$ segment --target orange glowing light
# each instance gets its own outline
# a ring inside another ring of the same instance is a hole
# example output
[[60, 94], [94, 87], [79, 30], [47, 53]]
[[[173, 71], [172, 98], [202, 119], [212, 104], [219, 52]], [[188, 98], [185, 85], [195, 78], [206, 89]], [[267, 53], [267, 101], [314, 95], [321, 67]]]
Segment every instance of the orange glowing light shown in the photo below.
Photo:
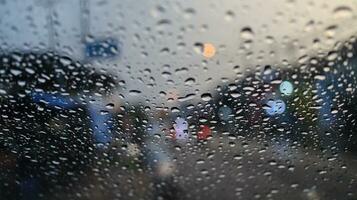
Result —
[[203, 56], [207, 58], [211, 58], [215, 55], [216, 51], [216, 49], [213, 44], [209, 43], [205, 43], [203, 46]]

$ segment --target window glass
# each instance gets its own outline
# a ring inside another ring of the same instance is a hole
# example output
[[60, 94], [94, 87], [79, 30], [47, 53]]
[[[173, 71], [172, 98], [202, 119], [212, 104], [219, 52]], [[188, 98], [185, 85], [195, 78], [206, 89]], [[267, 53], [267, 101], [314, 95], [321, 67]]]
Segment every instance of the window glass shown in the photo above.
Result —
[[130, 0], [0, 0], [0, 199], [12, 200], [63, 199], [99, 200], [104, 199], [302, 199], [310, 200], [329, 199], [357, 199], [357, 61], [356, 16], [357, 4], [352, 1], [314, 0], [309, 1], [281, 0], [252, 0], [248, 1], [222, 0], [169, 1], [159, 0], [134, 1]]

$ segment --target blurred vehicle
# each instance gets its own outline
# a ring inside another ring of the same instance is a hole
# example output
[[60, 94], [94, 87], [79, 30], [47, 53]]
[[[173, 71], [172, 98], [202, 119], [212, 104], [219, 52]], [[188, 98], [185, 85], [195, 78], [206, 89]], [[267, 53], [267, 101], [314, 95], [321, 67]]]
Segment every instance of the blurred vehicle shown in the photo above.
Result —
[[[263, 73], [249, 74], [240, 81], [226, 86], [216, 94], [215, 102], [216, 108], [215, 115], [220, 124], [226, 124], [228, 120], [233, 126], [229, 128], [233, 132], [246, 136], [256, 137], [257, 131], [263, 132], [273, 138], [282, 138], [301, 145], [305, 145], [309, 148], [319, 146], [324, 149], [342, 151], [355, 149], [357, 140], [354, 127], [356, 112], [354, 89], [343, 84], [355, 85], [356, 79], [350, 76], [357, 73], [356, 58], [350, 58], [357, 52], [355, 41], [347, 42], [343, 48], [333, 53], [337, 54], [336, 59], [331, 61], [327, 58], [311, 58], [310, 63], [305, 66], [305, 70], [300, 70], [296, 67], [286, 70], [282, 69], [277, 72], [273, 72], [270, 66], [265, 66]], [[347, 91], [341, 88], [348, 88]]]
[[72, 60], [67, 57], [63, 57], [50, 53], [39, 54], [33, 53], [13, 53], [0, 55], [0, 71], [1, 91], [7, 91], [0, 94], [1, 122], [0, 146], [2, 154], [12, 158], [12, 168], [6, 168], [18, 176], [12, 177], [0, 176], [9, 185], [1, 185], [1, 196], [7, 199], [36, 199], [38, 194], [45, 196], [51, 193], [57, 186], [66, 184], [71, 180], [78, 180], [79, 176], [83, 174], [94, 160], [96, 145], [107, 140], [103, 140], [104, 135], [96, 134], [96, 127], [91, 126], [96, 120], [91, 114], [90, 106], [95, 100], [95, 96], [102, 98], [110, 94], [110, 90], [116, 86], [115, 78], [99, 73], [92, 69]]

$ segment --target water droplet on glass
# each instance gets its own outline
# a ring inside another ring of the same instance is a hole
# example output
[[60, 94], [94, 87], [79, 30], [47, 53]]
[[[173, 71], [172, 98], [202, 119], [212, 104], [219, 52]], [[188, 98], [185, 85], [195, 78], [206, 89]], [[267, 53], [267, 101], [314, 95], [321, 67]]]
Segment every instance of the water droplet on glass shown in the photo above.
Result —
[[225, 19], [227, 21], [232, 21], [235, 17], [235, 15], [233, 11], [230, 10], [226, 12]]
[[244, 27], [243, 29], [242, 27], [240, 34], [242, 39], [245, 40], [252, 40], [254, 38], [254, 34], [253, 30], [249, 27]]
[[340, 6], [338, 7], [333, 10], [333, 14], [334, 18], [338, 19], [343, 18], [347, 18], [352, 17], [353, 13], [353, 11], [350, 7], [346, 6]]
[[201, 95], [201, 99], [204, 101], [210, 101], [212, 99], [212, 95], [209, 93], [205, 93]]

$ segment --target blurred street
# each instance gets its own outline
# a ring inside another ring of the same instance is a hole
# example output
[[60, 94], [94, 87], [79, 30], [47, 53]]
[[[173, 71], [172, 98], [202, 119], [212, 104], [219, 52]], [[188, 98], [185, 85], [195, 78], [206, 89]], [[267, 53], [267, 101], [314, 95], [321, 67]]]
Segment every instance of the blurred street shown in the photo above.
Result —
[[357, 200], [357, 4], [347, 0], [320, 0], [306, 1], [284, 0], [217, 1], [213, 0], [182, 1], [148, 0], [140, 2], [131, 0], [0, 0], [0, 200], [248, 200], [254, 199], [283, 200]]

